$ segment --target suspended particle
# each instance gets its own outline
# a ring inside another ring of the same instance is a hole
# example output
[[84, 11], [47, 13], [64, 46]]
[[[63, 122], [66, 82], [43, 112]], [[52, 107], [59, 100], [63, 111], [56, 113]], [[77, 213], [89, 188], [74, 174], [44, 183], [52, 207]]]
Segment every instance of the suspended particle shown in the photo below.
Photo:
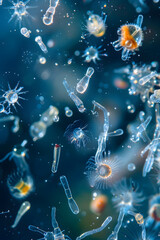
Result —
[[69, 107], [65, 107], [65, 115], [68, 117], [72, 117], [73, 113], [73, 112]]
[[44, 57], [40, 57], [39, 60], [40, 65], [41, 64], [45, 64], [46, 62], [46, 58]]
[[51, 38], [49, 41], [48, 39], [47, 46], [50, 48], [54, 47], [55, 43]]
[[80, 56], [80, 51], [76, 50], [74, 53], [75, 56]]
[[32, 52], [27, 50], [28, 51], [24, 51], [22, 55], [22, 62], [26, 65], [27, 65], [28, 68], [31, 64], [32, 66], [33, 60], [34, 62], [33, 57], [33, 53]]
[[134, 171], [136, 168], [135, 164], [133, 163], [129, 163], [128, 166], [128, 171]]

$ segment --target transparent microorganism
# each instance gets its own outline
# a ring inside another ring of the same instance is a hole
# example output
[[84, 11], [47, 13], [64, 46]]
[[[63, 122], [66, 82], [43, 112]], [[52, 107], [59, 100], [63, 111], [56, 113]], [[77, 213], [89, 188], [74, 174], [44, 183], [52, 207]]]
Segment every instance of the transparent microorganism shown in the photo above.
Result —
[[136, 165], [133, 163], [129, 163], [128, 166], [128, 171], [134, 171], [136, 169]]
[[95, 112], [95, 107], [99, 108], [102, 112], [103, 110], [104, 117], [103, 132], [100, 133], [98, 140], [98, 147], [95, 156], [95, 163], [97, 164], [102, 161], [106, 153], [105, 151], [106, 149], [106, 141], [107, 141], [109, 137], [114, 136], [119, 136], [123, 134], [123, 130], [122, 129], [118, 129], [114, 131], [109, 133], [109, 113], [107, 109], [105, 107], [98, 103], [94, 100], [92, 102], [94, 106], [93, 113]]
[[36, 38], [35, 36], [35, 43], [36, 41], [42, 51], [46, 54], [47, 52], [48, 54], [48, 50], [45, 44], [43, 43], [42, 38], [41, 36], [37, 36]]
[[45, 123], [41, 121], [37, 121], [39, 122], [34, 122], [30, 127], [29, 132], [33, 140], [33, 141], [37, 141], [39, 139], [43, 138], [46, 134], [47, 127]]
[[62, 185], [66, 195], [68, 202], [69, 207], [70, 209], [73, 213], [74, 214], [78, 214], [79, 212], [79, 208], [75, 200], [73, 199], [70, 187], [69, 186], [68, 181], [66, 177], [67, 176], [61, 176], [60, 179]]
[[61, 150], [61, 145], [57, 144], [55, 144], [53, 152], [53, 161], [51, 171], [54, 173], [56, 173], [58, 169], [59, 162]]
[[64, 135], [72, 145], [72, 143], [74, 144], [76, 148], [85, 147], [86, 145], [89, 141], [90, 137], [89, 138], [90, 134], [88, 130], [86, 130], [86, 128], [87, 126], [82, 122], [79, 120], [74, 121], [71, 125], [70, 123], [66, 130], [64, 134]]
[[47, 127], [51, 126], [54, 122], [58, 122], [59, 120], [59, 115], [58, 117], [59, 111], [56, 107], [55, 107], [51, 105], [45, 112], [41, 114], [41, 116], [40, 120], [31, 124], [29, 131], [31, 136], [33, 140], [33, 141], [37, 141], [37, 140], [42, 138], [44, 137], [46, 133]]
[[80, 236], [76, 238], [76, 240], [80, 240], [86, 237], [97, 233], [100, 232], [105, 229], [112, 220], [112, 217], [110, 216], [108, 217], [107, 217], [100, 227], [96, 229], [93, 229], [80, 235]]
[[104, 20], [101, 16], [91, 13], [90, 11], [89, 17], [87, 21], [87, 27], [86, 25], [87, 30], [89, 33], [90, 34], [95, 36], [96, 37], [101, 37], [105, 34], [106, 30], [105, 22], [106, 22], [107, 15], [104, 16]]
[[6, 110], [9, 114], [12, 106], [13, 108], [14, 106], [15, 111], [16, 109], [15, 104], [19, 105], [20, 106], [21, 106], [19, 102], [19, 99], [25, 100], [25, 98], [21, 97], [21, 95], [26, 93], [26, 91], [24, 92], [22, 92], [23, 87], [19, 87], [18, 89], [19, 83], [18, 81], [18, 83], [14, 89], [11, 89], [10, 85], [8, 83], [9, 90], [6, 91], [2, 90], [1, 91], [5, 93], [0, 97], [1, 98], [5, 100], [0, 101], [1, 105], [5, 106], [5, 112]]
[[26, 198], [32, 191], [33, 193], [34, 188], [34, 184], [33, 179], [29, 172], [21, 172], [19, 169], [8, 176], [7, 181], [7, 185], [12, 196], [16, 198], [21, 199]]
[[30, 202], [26, 201], [24, 202], [23, 202], [19, 210], [18, 211], [17, 215], [13, 224], [11, 227], [14, 228], [16, 227], [24, 214], [29, 210], [31, 206]]
[[78, 110], [78, 111], [82, 113], [86, 111], [86, 108], [85, 108], [83, 103], [81, 99], [75, 94], [73, 89], [71, 88], [66, 80], [65, 81], [64, 79], [63, 84], [70, 98], [72, 99], [76, 106]]
[[2, 162], [9, 158], [10, 162], [13, 159], [17, 169], [11, 174], [8, 176], [7, 181], [7, 185], [11, 194], [13, 197], [21, 199], [22, 198], [26, 198], [34, 189], [34, 182], [28, 165], [25, 159], [25, 158], [27, 155], [27, 150], [25, 147], [25, 146], [27, 143], [27, 141], [25, 140], [19, 145], [14, 146], [13, 150], [7, 154], [4, 158], [0, 160], [0, 162]]
[[29, 38], [30, 38], [30, 33], [32, 32], [25, 27], [24, 27], [20, 29], [20, 32], [24, 37]]
[[96, 61], [98, 60], [101, 60], [100, 56], [109, 56], [105, 53], [102, 53], [104, 52], [100, 50], [101, 48], [101, 46], [97, 48], [93, 46], [89, 46], [91, 47], [87, 47], [82, 56], [83, 57], [85, 57], [85, 62], [89, 63], [89, 62], [93, 61], [96, 65]]
[[27, 10], [28, 9], [33, 7], [27, 6], [27, 4], [31, 1], [29, 0], [25, 1], [25, 2], [17, 0], [17, 2], [15, 2], [12, 0], [13, 1], [9, 1], [14, 5], [8, 8], [11, 9], [14, 11], [14, 12], [11, 17], [9, 21], [9, 22], [13, 20], [16, 17], [19, 23], [19, 27], [21, 27], [22, 20], [26, 17], [30, 16], [30, 15]]
[[95, 157], [91, 157], [88, 161], [86, 166], [85, 173], [87, 176], [89, 183], [91, 187], [95, 187], [99, 189], [103, 188], [104, 189], [111, 187], [115, 182], [115, 180], [118, 176], [119, 169], [120, 167], [120, 163], [118, 158], [111, 158], [109, 157], [108, 159], [104, 157], [100, 160], [102, 161], [95, 162]]
[[137, 20], [136, 24], [126, 24], [120, 27], [120, 29], [118, 29], [117, 34], [119, 35], [119, 39], [116, 41], [111, 43], [116, 51], [118, 51], [122, 50], [122, 60], [125, 61], [129, 59], [132, 54], [135, 54], [135, 51], [138, 50], [139, 47], [142, 43], [143, 35], [142, 28], [141, 28], [143, 20], [143, 16], [141, 15], [139, 15], [137, 19]]
[[19, 126], [20, 128], [19, 124], [20, 120], [18, 116], [11, 115], [6, 117], [0, 118], [0, 123], [3, 122], [13, 121], [13, 125], [11, 129], [13, 133], [17, 133], [19, 130]]
[[84, 77], [78, 82], [76, 86], [76, 90], [78, 93], [83, 94], [87, 89], [91, 78], [94, 72], [94, 68], [90, 67], [89, 66]]
[[134, 190], [131, 182], [128, 186], [125, 179], [123, 179], [123, 180], [112, 188], [113, 199], [112, 200], [116, 207], [119, 212], [118, 221], [112, 233], [107, 239], [108, 240], [118, 239], [118, 234], [123, 222], [125, 216], [129, 214], [133, 215], [135, 212], [135, 207], [140, 204], [144, 201], [145, 197], [143, 197], [143, 193], [139, 191], [137, 187], [134, 187]]
[[148, 116], [145, 121], [144, 119], [143, 122], [137, 127], [136, 128], [132, 134], [131, 138], [130, 138], [132, 142], [136, 143], [137, 142], [140, 140], [141, 137], [142, 139], [145, 143], [148, 139], [146, 131], [147, 128], [152, 119], [152, 116]]
[[29, 225], [28, 229], [32, 231], [37, 232], [43, 235], [44, 236], [43, 240], [62, 240], [69, 239], [67, 240], [71, 239], [66, 235], [64, 235], [62, 231], [60, 229], [58, 223], [56, 219], [56, 209], [54, 206], [51, 211], [51, 215], [53, 231], [50, 232], [46, 231], [43, 230], [38, 227], [31, 225]]
[[43, 23], [46, 25], [51, 25], [53, 22], [53, 18], [55, 14], [55, 12], [59, 2], [59, 0], [49, 0], [49, 6], [45, 13], [43, 17]]
[[64, 111], [65, 109], [65, 115], [68, 117], [72, 117], [73, 113], [73, 112], [69, 107], [65, 107]]
[[147, 229], [148, 228], [150, 227], [155, 230], [155, 229], [159, 229], [160, 225], [160, 194], [157, 194], [155, 195], [150, 199], [149, 204], [149, 215], [145, 221], [145, 225]]
[[103, 213], [106, 207], [108, 202], [108, 199], [105, 195], [101, 194], [97, 194], [97, 192], [95, 197], [94, 194], [96, 193], [93, 193], [93, 198], [90, 204], [90, 209], [93, 213], [98, 215], [102, 213], [102, 211]]
[[159, 104], [156, 104], [155, 108], [156, 118], [156, 125], [155, 130], [153, 136], [153, 138], [147, 146], [142, 150], [141, 155], [142, 157], [148, 150], [148, 154], [146, 159], [145, 162], [143, 169], [143, 177], [145, 177], [151, 170], [155, 161], [159, 160], [159, 153], [160, 135], [160, 117]]

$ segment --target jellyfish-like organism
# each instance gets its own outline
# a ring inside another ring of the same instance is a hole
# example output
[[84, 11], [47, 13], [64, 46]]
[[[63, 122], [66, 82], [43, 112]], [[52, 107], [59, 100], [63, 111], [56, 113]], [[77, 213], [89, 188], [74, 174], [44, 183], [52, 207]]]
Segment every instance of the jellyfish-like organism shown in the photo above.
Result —
[[79, 120], [74, 121], [71, 125], [70, 123], [66, 130], [64, 134], [64, 135], [72, 145], [72, 143], [74, 144], [76, 148], [85, 147], [88, 142], [89, 142], [90, 138], [90, 134], [88, 130], [86, 130], [86, 126], [87, 127], [84, 123]]
[[105, 189], [110, 187], [114, 184], [116, 179], [118, 176], [120, 165], [119, 159], [115, 157], [113, 159], [109, 157], [107, 160], [107, 158], [103, 158], [101, 161], [95, 162], [95, 158], [93, 155], [88, 161], [86, 167], [85, 173], [87, 176], [90, 186], [93, 187], [100, 189], [102, 188]]
[[9, 9], [12, 9], [14, 11], [9, 21], [9, 22], [13, 20], [16, 16], [17, 19], [15, 19], [19, 22], [19, 26], [21, 27], [21, 23], [24, 18], [30, 16], [30, 15], [27, 10], [27, 9], [32, 8], [31, 6], [27, 6], [27, 5], [30, 1], [31, 0], [26, 0], [25, 2], [17, 0], [15, 3], [14, 0], [11, 0], [13, 1], [9, 1], [11, 2], [13, 6], [9, 7]]
[[53, 230], [54, 231], [45, 231], [41, 229], [38, 227], [31, 225], [29, 225], [28, 229], [32, 231], [37, 232], [44, 236], [43, 240], [63, 240], [67, 239], [70, 240], [70, 239], [66, 234], [65, 236], [59, 227], [58, 223], [56, 219], [56, 209], [54, 206], [51, 211], [52, 224]]
[[143, 34], [141, 26], [142, 26], [143, 18], [142, 14], [141, 16], [140, 14], [137, 19], [137, 20], [136, 24], [126, 24], [120, 27], [120, 29], [118, 29], [117, 34], [119, 35], [119, 39], [116, 41], [111, 43], [116, 51], [118, 51], [122, 50], [122, 60], [125, 61], [129, 59], [132, 54], [135, 54], [135, 51], [138, 50], [139, 46], [141, 46], [143, 38]]
[[0, 100], [0, 105], [5, 106], [5, 109], [4, 114], [6, 110], [6, 112], [9, 113], [11, 112], [11, 105], [16, 110], [15, 104], [19, 104], [17, 105], [21, 106], [19, 102], [19, 99], [25, 100], [25, 98], [21, 97], [21, 95], [26, 93], [26, 91], [24, 92], [22, 92], [23, 87], [17, 87], [19, 86], [19, 82], [18, 82], [14, 89], [11, 89], [10, 85], [8, 83], [9, 90], [6, 91], [2, 90], [1, 91], [5, 93], [0, 97], [1, 98], [5, 99], [4, 100]]
[[16, 170], [14, 170], [14, 172], [8, 176], [7, 183], [7, 185], [12, 196], [19, 199], [26, 198], [34, 189], [34, 182], [28, 165], [25, 159], [25, 158], [27, 155], [27, 150], [24, 146], [28, 143], [27, 142], [25, 139], [20, 145], [16, 145], [11, 152], [7, 154], [4, 158], [0, 160], [0, 162], [2, 162], [9, 158], [10, 162], [13, 158], [13, 160], [16, 166]]
[[82, 56], [83, 57], [85, 57], [85, 62], [89, 63], [89, 62], [93, 61], [96, 65], [96, 61], [98, 60], [101, 60], [100, 56], [108, 56], [107, 54], [102, 52], [103, 51], [99, 49], [101, 49], [101, 46], [97, 47], [97, 48], [93, 46], [89, 46], [91, 47], [87, 47]]
[[146, 228], [151, 227], [155, 229], [159, 229], [160, 225], [160, 194], [157, 194], [155, 195], [150, 199], [149, 204], [149, 215], [146, 220], [145, 223]]
[[123, 222], [124, 217], [129, 214], [134, 215], [135, 209], [136, 206], [141, 204], [144, 200], [143, 193], [138, 190], [138, 186], [137, 188], [135, 185], [133, 189], [133, 185], [131, 182], [128, 186], [126, 180], [127, 179], [124, 179], [112, 188], [113, 199], [112, 200], [115, 205], [116, 208], [119, 212], [118, 220], [117, 224], [114, 229], [113, 233], [109, 236], [107, 240], [116, 239], [118, 239], [118, 234]]
[[95, 36], [96, 37], [101, 37], [105, 34], [106, 30], [105, 22], [106, 22], [107, 15], [105, 15], [104, 20], [101, 16], [91, 13], [90, 12], [89, 17], [87, 21], [87, 27], [86, 25], [87, 30], [89, 33], [90, 34]]

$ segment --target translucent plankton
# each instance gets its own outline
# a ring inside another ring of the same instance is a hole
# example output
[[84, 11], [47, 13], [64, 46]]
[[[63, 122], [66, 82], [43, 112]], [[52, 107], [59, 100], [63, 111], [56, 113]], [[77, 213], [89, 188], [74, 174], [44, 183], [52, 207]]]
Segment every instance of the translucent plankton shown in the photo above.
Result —
[[31, 1], [29, 0], [25, 1], [25, 2], [17, 0], [17, 2], [15, 2], [12, 0], [13, 1], [9, 1], [14, 5], [8, 8], [14, 10], [14, 12], [11, 17], [9, 21], [9, 22], [13, 20], [16, 16], [17, 18], [17, 19], [19, 22], [19, 26], [21, 26], [21, 23], [24, 17], [25, 18], [26, 16], [30, 16], [27, 10], [28, 9], [33, 7], [27, 6], [27, 4]]
[[74, 144], [77, 148], [84, 147], [85, 147], [89, 140], [89, 132], [90, 131], [86, 130], [86, 125], [81, 122], [80, 120], [77, 120], [75, 121], [67, 127], [66, 131], [65, 131], [64, 135], [68, 140], [69, 141]]
[[56, 219], [56, 209], [54, 206], [51, 211], [52, 224], [53, 230], [54, 231], [45, 231], [41, 229], [38, 227], [31, 225], [28, 226], [28, 229], [32, 231], [40, 233], [42, 236], [43, 234], [43, 238], [40, 239], [47, 240], [63, 240], [67, 239], [70, 240], [70, 239], [66, 234], [65, 236], [59, 227], [58, 223]]
[[87, 30], [90, 34], [95, 36], [96, 37], [101, 37], [105, 34], [106, 30], [105, 22], [106, 22], [107, 15], [105, 15], [104, 19], [98, 15], [90, 13], [89, 17], [87, 21]]
[[30, 202], [26, 201], [24, 202], [23, 202], [19, 210], [18, 211], [17, 215], [13, 224], [11, 227], [14, 228], [17, 226], [22, 217], [30, 208], [31, 207]]
[[19, 104], [17, 105], [21, 106], [18, 101], [20, 99], [24, 100], [26, 99], [20, 96], [20, 95], [24, 94], [27, 92], [22, 92], [23, 87], [19, 87], [18, 89], [19, 81], [18, 83], [14, 89], [11, 89], [10, 85], [8, 84], [9, 91], [8, 89], [7, 91], [1, 90], [2, 91], [5, 93], [0, 97], [5, 99], [1, 101], [0, 102], [0, 106], [4, 106], [2, 107], [3, 111], [1, 109], [1, 112], [3, 112], [7, 114], [8, 112], [9, 114], [11, 110], [11, 106], [15, 108], [16, 111], [16, 109], [15, 104]]
[[90, 186], [102, 189], [101, 188], [105, 189], [112, 186], [114, 183], [114, 181], [119, 171], [119, 161], [117, 158], [111, 159], [110, 158], [108, 159], [106, 158], [102, 159], [96, 163], [95, 161], [95, 157], [91, 157], [88, 161], [86, 166], [85, 173], [86, 174], [89, 181]]
[[30, 38], [30, 35], [31, 31], [24, 27], [22, 28], [21, 28], [20, 32], [24, 37], [29, 38]]
[[13, 173], [8, 176], [7, 181], [7, 185], [11, 194], [14, 198], [20, 199], [25, 198], [34, 190], [34, 182], [28, 165], [25, 159], [25, 158], [27, 154], [27, 150], [24, 146], [28, 143], [27, 142], [25, 139], [21, 144], [15, 146], [12, 151], [7, 154], [4, 158], [0, 160], [0, 162], [2, 162], [9, 158], [10, 162], [13, 159], [17, 169]]
[[93, 46], [89, 46], [91, 47], [87, 47], [82, 56], [83, 57], [85, 57], [85, 62], [89, 63], [89, 62], [93, 61], [96, 65], [96, 63], [97, 60], [101, 60], [100, 56], [109, 56], [105, 53], [102, 53], [101, 46], [97, 48]]
[[117, 32], [119, 36], [119, 39], [116, 41], [112, 42], [112, 44], [115, 50], [118, 51], [122, 50], [122, 60], [125, 61], [129, 59], [130, 57], [130, 55], [134, 54], [137, 49], [138, 51], [138, 47], [141, 46], [142, 41], [143, 39], [143, 35], [142, 28], [141, 28], [143, 20], [143, 16], [141, 15], [139, 15], [137, 19], [137, 20], [136, 24], [126, 24], [120, 27]]

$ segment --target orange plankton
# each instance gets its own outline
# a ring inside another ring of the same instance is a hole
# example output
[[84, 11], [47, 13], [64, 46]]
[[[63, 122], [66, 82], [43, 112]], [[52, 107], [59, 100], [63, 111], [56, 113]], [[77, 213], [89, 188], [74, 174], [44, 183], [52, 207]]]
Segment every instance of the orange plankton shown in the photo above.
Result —
[[104, 195], [98, 195], [96, 198], [91, 201], [90, 208], [93, 213], [98, 214], [103, 212], [107, 204], [108, 200], [106, 196]]
[[116, 51], [123, 49], [122, 52], [122, 60], [126, 61], [127, 60], [130, 58], [130, 55], [135, 53], [135, 49], [136, 51], [140, 45], [141, 45], [143, 37], [143, 33], [141, 28], [143, 20], [143, 16], [141, 15], [139, 15], [137, 19], [137, 23], [135, 24], [128, 24], [121, 26], [121, 28], [116, 32], [120, 35], [118, 40], [112, 43], [112, 44]]

